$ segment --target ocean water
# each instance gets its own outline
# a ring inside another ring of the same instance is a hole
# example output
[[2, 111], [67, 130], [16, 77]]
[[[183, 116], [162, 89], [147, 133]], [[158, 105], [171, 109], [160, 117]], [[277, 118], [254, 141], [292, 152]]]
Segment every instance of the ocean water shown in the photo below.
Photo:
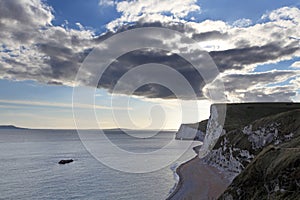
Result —
[[[79, 139], [76, 131], [72, 130], [0, 130], [0, 199], [109, 199], [121, 199], [125, 200], [138, 199], [147, 199], [152, 200], [165, 199], [176, 182], [173, 171], [175, 166], [194, 157], [195, 153], [190, 148], [185, 155], [169, 166], [155, 172], [136, 174], [122, 172], [110, 168], [104, 165], [89, 154]], [[111, 140], [123, 148], [135, 152], [149, 152], [166, 144], [170, 139], [174, 137], [175, 132], [163, 132], [156, 136], [143, 142], [138, 142], [142, 139], [133, 139], [117, 130], [106, 133]], [[75, 162], [65, 165], [59, 165], [58, 161], [62, 159], [68, 159], [73, 158]], [[170, 154], [177, 152], [177, 149], [170, 149]], [[180, 148], [180, 144], [185, 141], [178, 141], [178, 148]], [[139, 134], [149, 134], [149, 132], [142, 132]], [[89, 131], [90, 134], [98, 134], [91, 131]]]

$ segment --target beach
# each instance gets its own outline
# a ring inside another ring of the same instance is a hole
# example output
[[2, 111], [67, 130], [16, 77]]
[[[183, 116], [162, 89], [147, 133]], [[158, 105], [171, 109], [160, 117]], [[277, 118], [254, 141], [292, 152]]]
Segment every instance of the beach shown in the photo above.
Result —
[[196, 157], [189, 161], [179, 166], [176, 171], [180, 179], [174, 191], [166, 200], [177, 200], [181, 199], [192, 200], [199, 200], [216, 199], [227, 187], [230, 183], [230, 181], [226, 179], [224, 175], [221, 171], [214, 167], [207, 165], [196, 156]]

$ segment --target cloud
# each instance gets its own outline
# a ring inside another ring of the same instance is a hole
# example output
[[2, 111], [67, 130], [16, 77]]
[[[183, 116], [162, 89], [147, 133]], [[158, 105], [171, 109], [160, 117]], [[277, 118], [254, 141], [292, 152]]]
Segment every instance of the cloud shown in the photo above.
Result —
[[248, 66], [253, 68], [259, 64], [273, 63], [277, 62], [281, 60], [285, 60], [285, 58], [290, 59], [295, 55], [299, 54], [300, 49], [297, 43], [295, 42], [288, 45], [280, 45], [274, 42], [275, 43], [271, 43], [261, 46], [254, 46], [237, 48], [228, 50], [220, 51], [213, 51], [209, 53], [215, 61], [220, 70], [220, 71], [231, 70], [229, 69], [236, 70], [242, 70]]
[[122, 1], [118, 3], [117, 4], [117, 10], [120, 12], [129, 19], [129, 20], [142, 14], [149, 14], [168, 13], [172, 14], [175, 17], [184, 17], [188, 15], [188, 13], [195, 11], [199, 11], [200, 9], [199, 5], [197, 5], [197, 1], [195, 0], [190, 0], [182, 1], [176, 0], [171, 3], [167, 0], [154, 0], [150, 1], [146, 0], [137, 0], [135, 1]]
[[99, 6], [114, 6], [115, 5], [115, 1], [113, 0], [99, 0], [99, 4], [98, 2]]
[[252, 25], [252, 20], [243, 18], [243, 19], [236, 20], [233, 24], [234, 27], [239, 27], [241, 28], [246, 27], [250, 27], [248, 26]]
[[291, 66], [293, 68], [298, 68], [296, 69], [300, 68], [300, 61], [298, 61], [294, 62]]
[[266, 85], [280, 83], [286, 81], [286, 80], [300, 75], [300, 73], [296, 71], [283, 70], [285, 71], [273, 70], [275, 71], [270, 71], [257, 73], [237, 74], [231, 74], [225, 75], [221, 78], [224, 83], [227, 91], [234, 91], [238, 89], [240, 90], [243, 89], [250, 89], [260, 87], [265, 87]]
[[[34, 27], [46, 26], [51, 24], [51, 22], [54, 18], [51, 7], [41, 3], [40, 0], [12, 0], [8, 1], [1, 1], [0, 4], [1, 22], [1, 26], [6, 26], [13, 27], [18, 26], [16, 25], [22, 26], [22, 24], [29, 24]], [[15, 22], [14, 24], [10, 24], [11, 21]]]
[[94, 36], [93, 32], [86, 30], [76, 30], [52, 25], [51, 22], [54, 18], [52, 12], [52, 8], [38, 0], [21, 1], [15, 0], [9, 1], [1, 1], [0, 14], [0, 25], [1, 29], [0, 36], [0, 58], [0, 73], [1, 78], [15, 79], [20, 80], [34, 80], [49, 83], [62, 83], [67, 85], [71, 85], [77, 71], [88, 50], [92, 47], [91, 43]]
[[220, 40], [228, 38], [228, 34], [227, 33], [223, 33], [219, 31], [215, 30], [211, 31], [198, 33], [194, 33], [192, 36], [192, 37], [194, 40], [203, 41], [216, 40], [216, 39]]
[[[232, 74], [224, 74], [219, 77], [216, 81], [222, 81], [225, 86], [225, 94], [227, 95], [228, 101], [233, 102], [251, 102], [260, 101], [265, 102], [269, 101], [271, 102], [275, 101], [277, 102], [292, 101], [292, 97], [297, 96], [298, 85], [298, 81], [296, 81], [300, 74], [298, 71], [286, 70], [275, 70], [271, 71], [256, 73]], [[211, 85], [207, 85], [205, 89], [209, 88], [212, 90], [218, 90], [218, 88], [215, 88], [213, 82]], [[290, 79], [293, 79], [288, 84], [284, 83]]]
[[[15, 105], [23, 105], [37, 107], [46, 107], [65, 108], [71, 108], [73, 107], [72, 103], [63, 103], [53, 102], [39, 101], [35, 101], [17, 100], [12, 100], [0, 99], [0, 103], [4, 104]], [[85, 109], [94, 109], [111, 110], [112, 108], [108, 106], [102, 106], [83, 104], [76, 104], [74, 105], [76, 108]], [[114, 107], [114, 109], [119, 110], [130, 110], [133, 108], [127, 107]], [[1, 106], [5, 106], [7, 105], [3, 105]]]
[[[190, 38], [195, 39], [202, 48], [207, 51], [214, 60], [223, 76], [225, 75], [232, 85], [226, 85], [232, 96], [243, 85], [248, 89], [252, 86], [243, 84], [255, 79], [256, 85], [267, 85], [267, 81], [271, 83], [278, 82], [287, 77], [290, 72], [268, 72], [268, 74], [251, 74], [257, 65], [270, 64], [300, 56], [300, 50], [299, 41], [294, 38], [300, 38], [300, 10], [296, 8], [284, 7], [265, 14], [262, 22], [255, 24], [246, 19], [241, 19], [232, 25], [220, 20], [207, 20], [200, 22], [188, 21], [184, 19], [192, 12], [201, 12], [200, 7], [195, 0], [180, 1], [176, 0], [170, 4], [168, 0], [158, 1], [137, 0], [133, 1], [99, 1], [99, 4], [110, 5], [114, 2], [121, 17], [113, 21], [107, 25], [109, 31], [99, 36], [78, 23], [78, 29], [72, 29], [62, 26], [55, 26], [50, 23], [54, 20], [53, 9], [41, 0], [12, 0], [0, 2], [0, 78], [16, 80], [33, 80], [49, 84], [74, 86], [75, 82], [75, 76], [80, 66], [93, 47], [102, 41], [119, 32], [138, 27], [165, 27], [181, 32]], [[164, 64], [170, 66], [182, 74], [189, 82], [199, 98], [207, 98], [202, 90], [205, 84], [201, 75], [197, 74], [191, 65], [173, 53], [143, 49], [131, 52], [118, 58], [105, 73], [104, 77], [100, 81], [98, 87], [112, 91], [119, 78], [128, 71], [139, 65], [151, 62]], [[178, 44], [172, 48], [181, 49], [183, 53], [190, 53], [196, 57], [201, 55], [201, 51], [192, 48], [175, 38], [154, 33], [151, 42], [159, 44], [167, 43], [171, 45]], [[138, 89], [135, 94], [150, 98], [175, 98], [171, 91], [163, 87], [154, 84], [150, 84]], [[265, 91], [254, 87], [249, 91], [248, 100], [260, 95]], [[264, 92], [271, 97], [273, 92], [279, 95], [278, 90], [283, 87], [270, 87]], [[125, 47], [132, 41], [124, 41], [118, 46]], [[93, 72], [87, 72], [87, 79], [93, 79]], [[126, 94], [133, 86], [129, 84], [127, 90], [119, 91]], [[287, 95], [294, 95], [293, 90], [288, 90]], [[292, 67], [298, 66], [297, 61]], [[273, 81], [267, 76], [274, 77]], [[173, 77], [164, 77], [170, 79]]]
[[[149, 63], [159, 63], [170, 67], [178, 71], [187, 80], [194, 90], [193, 93], [188, 95], [185, 90], [181, 91], [176, 94], [182, 97], [191, 98], [191, 95], [195, 94], [199, 97], [203, 97], [202, 90], [203, 84], [203, 79], [197, 70], [189, 63], [178, 55], [163, 51], [155, 51], [155, 52], [145, 49], [131, 52], [122, 56], [109, 66], [108, 70], [105, 72], [99, 82], [99, 86], [107, 89], [112, 92], [115, 86], [118, 81], [125, 73], [138, 66]], [[148, 84], [143, 87], [141, 82], [141, 87], [133, 94], [150, 98], [175, 98], [175, 97], [172, 91], [165, 87], [163, 87], [157, 84]], [[136, 81], [131, 83], [127, 83], [127, 87], [123, 87], [123, 91], [114, 91], [117, 92], [121, 92], [125, 94], [130, 94], [130, 91], [136, 86]], [[145, 73], [136, 72], [134, 78], [138, 80], [146, 80], [148, 75], [143, 74]], [[170, 82], [173, 77], [168, 77], [164, 74], [160, 74], [166, 79]], [[148, 71], [151, 73], [151, 70]], [[159, 74], [155, 75], [158, 76]]]
[[[221, 21], [214, 21], [208, 20], [200, 23], [192, 22], [187, 22], [183, 24], [171, 22], [150, 23], [150, 25], [166, 27], [179, 31], [187, 35], [191, 35], [192, 38], [198, 41], [201, 46], [209, 52], [221, 72], [237, 74], [242, 73], [248, 73], [255, 69], [256, 66], [266, 64], [276, 63], [283, 60], [289, 60], [296, 56], [300, 56], [300, 47], [298, 41], [290, 39], [290, 35], [298, 35], [299, 23], [294, 23], [294, 19], [289, 18], [284, 21], [286, 27], [281, 27], [282, 21], [271, 20], [268, 22], [246, 26], [232, 26]], [[112, 91], [115, 81], [127, 71], [135, 66], [143, 63], [138, 63], [139, 60], [156, 62], [161, 61], [165, 64], [171, 65], [187, 77], [199, 98], [204, 97], [202, 91], [204, 85], [201, 76], [197, 76], [191, 71], [183, 71], [179, 68], [185, 69], [186, 66], [173, 56], [168, 56], [161, 54], [155, 54], [156, 60], [150, 55], [137, 55], [142, 52], [136, 52], [137, 56], [128, 56], [120, 62], [116, 68], [125, 70], [113, 70], [114, 74], [107, 73], [107, 80], [106, 84], [99, 84]], [[169, 90], [153, 85], [146, 87], [140, 89], [137, 94], [149, 97], [155, 97], [170, 98], [174, 97]], [[130, 28], [145, 26], [141, 21], [140, 23], [133, 26]], [[157, 42], [165, 40], [165, 38], [157, 38]], [[300, 13], [299, 9], [290, 8], [295, 12], [295, 10]], [[238, 84], [242, 80], [235, 79]], [[272, 15], [274, 19], [274, 13], [268, 13]], [[243, 19], [239, 22], [248, 21]], [[125, 69], [124, 66], [129, 68]]]
[[269, 13], [262, 16], [262, 19], [268, 19], [272, 21], [281, 21], [283, 22], [289, 20], [293, 21], [294, 23], [298, 23], [300, 22], [300, 18], [299, 9], [295, 7], [284, 7], [280, 8], [270, 12]]
[[[223, 51], [233, 49], [239, 49], [248, 47], [259, 47], [266, 46], [272, 44], [278, 44], [276, 45], [283, 48], [288, 47], [299, 48], [299, 41], [295, 38], [300, 38], [299, 31], [300, 26], [299, 19], [300, 12], [298, 8], [289, 8], [285, 7], [274, 11], [264, 15], [265, 21], [247, 26], [235, 26], [221, 21], [217, 21], [207, 20], [199, 23], [195, 22], [187, 22], [186, 25], [188, 25], [194, 29], [194, 35], [211, 33], [213, 37], [208, 40], [201, 38], [200, 37], [199, 42], [207, 51]], [[290, 18], [285, 18], [281, 16], [282, 10], [284, 10], [286, 14]], [[300, 56], [299, 50], [293, 56]], [[220, 37], [216, 37], [216, 32], [219, 32]], [[278, 59], [273, 61], [278, 63]], [[241, 19], [242, 22], [246, 19]]]
[[179, 21], [190, 13], [193, 12], [200, 12], [200, 7], [197, 3], [197, 0], [187, 0], [183, 1], [179, 0], [173, 0], [170, 4], [169, 0], [133, 0], [129, 1], [121, 1], [115, 4], [118, 12], [122, 13], [121, 17], [109, 23], [106, 27], [110, 30], [115, 30], [119, 27], [134, 22], [134, 23], [139, 21], [148, 22], [153, 22], [158, 21], [162, 22], [171, 21]]
[[235, 102], [290, 102], [294, 99], [291, 98], [297, 95], [297, 93], [293, 87], [289, 86], [282, 86], [280, 87], [276, 87], [260, 88], [251, 90], [244, 93], [228, 93], [229, 99]]

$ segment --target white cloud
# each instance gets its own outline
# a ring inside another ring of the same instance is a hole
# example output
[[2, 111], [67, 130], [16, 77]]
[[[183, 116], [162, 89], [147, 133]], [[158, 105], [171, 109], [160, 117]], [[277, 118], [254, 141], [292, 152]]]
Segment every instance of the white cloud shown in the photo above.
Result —
[[98, 2], [99, 6], [114, 6], [115, 4], [114, 0], [99, 0], [99, 4]]
[[[116, 28], [121, 25], [132, 22], [136, 22], [142, 19], [148, 22], [153, 21], [159, 21], [161, 22], [167, 19], [170, 21], [180, 21], [181, 18], [186, 17], [190, 13], [195, 11], [200, 12], [200, 7], [197, 3], [197, 0], [184, 0], [186, 1], [178, 0], [174, 0], [170, 2], [169, 0], [133, 0], [129, 1], [122, 1], [117, 3], [116, 6], [118, 12], [122, 13], [121, 17], [109, 23], [107, 27], [112, 30]], [[171, 16], [165, 16], [166, 13]]]
[[[275, 21], [257, 24], [245, 27], [239, 27], [231, 26], [221, 21], [217, 25], [215, 21], [208, 21], [200, 23], [191, 23], [196, 30], [200, 32], [204, 32], [217, 30], [223, 33], [227, 33], [229, 37], [225, 38], [220, 38], [220, 40], [211, 42], [218, 44], [221, 40], [223, 45], [220, 46], [219, 50], [233, 49], [242, 46], [262, 46], [266, 44], [273, 43], [278, 43], [278, 45], [287, 45], [291, 44], [295, 47], [300, 44], [296, 41], [291, 39], [291, 37], [300, 37], [300, 34], [298, 30], [300, 30], [300, 23], [295, 23], [290, 20], [285, 20], [284, 22], [280, 21]], [[282, 27], [282, 23], [286, 24]], [[300, 14], [300, 10], [298, 10], [299, 15]]]
[[241, 27], [239, 28], [246, 27], [250, 27], [248, 26], [252, 25], [252, 21], [250, 19], [246, 19], [244, 18], [242, 19], [236, 20], [233, 24], [234, 27]]
[[84, 50], [91, 48], [91, 43], [94, 36], [93, 32], [85, 29], [80, 24], [80, 30], [76, 30], [58, 26], [54, 26], [50, 23], [54, 18], [52, 12], [52, 8], [43, 3], [39, 0], [10, 0], [10, 1], [0, 1], [0, 26], [1, 30], [0, 35], [0, 73], [0, 78], [4, 78], [22, 80], [35, 80], [46, 83], [51, 82], [56, 82], [62, 84], [72, 85], [74, 77], [74, 73], [78, 68], [82, 59]]
[[299, 90], [300, 88], [300, 76], [296, 77], [296, 78], [291, 80], [290, 83], [290, 84], [294, 85], [297, 89], [295, 90]]
[[136, 0], [134, 1], [122, 1], [117, 4], [117, 9], [118, 11], [123, 13], [123, 15], [128, 16], [129, 19], [134, 16], [138, 16], [142, 14], [153, 14], [162, 13], [164, 12], [169, 13], [175, 16], [176, 17], [183, 17], [187, 16], [189, 12], [195, 11], [199, 11], [200, 7], [196, 4], [198, 2], [195, 0], [187, 0], [183, 1], [177, 0], [171, 2], [168, 0], [154, 0], [150, 1], [146, 0]]
[[292, 20], [294, 22], [298, 23], [300, 22], [300, 18], [299, 9], [295, 7], [282, 7], [262, 16], [262, 19], [268, 19], [272, 21], [281, 21]]
[[[299, 41], [294, 38], [300, 38], [300, 20], [299, 22], [300, 10], [297, 8], [285, 8], [283, 9], [279, 9], [272, 12], [264, 17], [271, 17], [272, 21], [263, 22], [244, 27], [231, 26], [231, 25], [222, 21], [211, 21], [211, 20], [198, 23], [194, 22], [187, 22], [186, 25], [191, 27], [195, 30], [193, 34], [202, 36], [205, 34], [206, 37], [198, 37], [199, 44], [207, 51], [223, 52], [227, 56], [217, 57], [215, 61], [223, 63], [229, 67], [231, 66], [233, 70], [235, 65], [236, 70], [241, 71], [241, 67], [244, 72], [251, 72], [257, 65], [270, 64], [274, 64], [280, 61], [289, 60], [295, 57], [300, 57], [300, 46]], [[281, 16], [282, 10], [286, 11], [285, 15], [289, 16], [289, 18], [285, 18]], [[239, 59], [239, 63], [231, 62], [235, 59]], [[219, 34], [215, 37], [207, 37], [209, 36], [216, 35], [216, 30]]]
[[300, 68], [300, 61], [297, 61], [295, 62], [290, 66], [293, 68]]
[[28, 24], [32, 26], [37, 27], [51, 25], [51, 22], [54, 18], [51, 7], [45, 4], [42, 4], [40, 0], [11, 0], [7, 1], [1, 1], [0, 4], [1, 21], [1, 25], [5, 25], [10, 27], [21, 26]]
[[[251, 102], [260, 101], [264, 102], [268, 101], [272, 102], [274, 101], [278, 102], [283, 101], [292, 101], [292, 99], [297, 93], [299, 86], [299, 77], [300, 73], [298, 71], [286, 70], [274, 70], [270, 71], [255, 73], [229, 74], [222, 74], [212, 83], [206, 86], [205, 89], [217, 90], [219, 89], [214, 86], [216, 82], [221, 81], [225, 84], [225, 93], [227, 98], [229, 102]], [[294, 79], [288, 83], [282, 84], [289, 79], [292, 78]]]

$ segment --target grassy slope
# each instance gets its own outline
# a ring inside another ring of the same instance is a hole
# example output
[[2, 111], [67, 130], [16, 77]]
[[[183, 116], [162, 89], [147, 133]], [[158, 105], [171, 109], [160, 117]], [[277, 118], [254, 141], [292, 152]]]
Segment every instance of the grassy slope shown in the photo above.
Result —
[[[215, 149], [219, 148], [221, 144], [222, 139], [223, 141], [225, 136], [230, 139], [231, 144], [235, 145], [239, 148], [249, 150], [252, 154], [251, 144], [245, 135], [241, 134], [242, 129], [249, 124], [253, 124], [253, 130], [257, 129], [264, 124], [273, 122], [275, 117], [279, 114], [297, 109], [300, 109], [300, 104], [296, 103], [291, 104], [289, 103], [246, 103], [244, 104], [228, 104], [227, 106], [226, 117], [224, 127], [227, 133], [226, 135], [220, 137], [214, 148]], [[292, 124], [292, 122], [283, 122], [287, 124]]]
[[209, 120], [204, 120], [202, 121], [197, 123], [189, 124], [185, 124], [185, 125], [195, 129], [201, 130], [203, 132], [207, 131], [206, 130], [207, 125], [208, 121]]
[[254, 199], [262, 199], [260, 200], [269, 199], [300, 199], [300, 148], [299, 150], [300, 142], [300, 137], [298, 137], [292, 142], [288, 142], [275, 148], [272, 144], [265, 148], [246, 168], [241, 174], [237, 176], [219, 199]]
[[[224, 126], [227, 132], [233, 130], [242, 128], [252, 122], [263, 117], [276, 114], [287, 111], [296, 109], [300, 109], [300, 103], [244, 103], [240, 104], [226, 104], [226, 118]], [[185, 124], [185, 125], [205, 132], [208, 120], [204, 120], [197, 123], [189, 124]], [[221, 106], [225, 104], [223, 104], [213, 104], [217, 106], [219, 105]]]
[[[300, 110], [295, 110], [263, 118], [253, 122], [253, 130], [257, 129], [268, 123], [277, 122], [281, 123], [279, 135], [285, 135], [293, 132], [294, 134], [293, 139], [285, 142], [277, 146], [270, 145], [261, 150], [252, 151], [256, 156], [248, 166], [243, 170], [241, 174], [236, 177], [231, 184], [220, 198], [221, 199], [300, 199], [300, 148]], [[251, 146], [246, 147], [249, 143], [243, 135], [232, 132], [229, 136], [231, 139], [231, 144], [235, 146], [245, 147], [251, 149]], [[284, 190], [277, 192], [276, 187]]]
[[[300, 103], [244, 103], [240, 104], [227, 104], [226, 113], [226, 115], [224, 127], [227, 132], [232, 130], [245, 128], [245, 126], [258, 119], [268, 116], [296, 109], [300, 109]], [[223, 105], [221, 104], [214, 104], [217, 105]]]

